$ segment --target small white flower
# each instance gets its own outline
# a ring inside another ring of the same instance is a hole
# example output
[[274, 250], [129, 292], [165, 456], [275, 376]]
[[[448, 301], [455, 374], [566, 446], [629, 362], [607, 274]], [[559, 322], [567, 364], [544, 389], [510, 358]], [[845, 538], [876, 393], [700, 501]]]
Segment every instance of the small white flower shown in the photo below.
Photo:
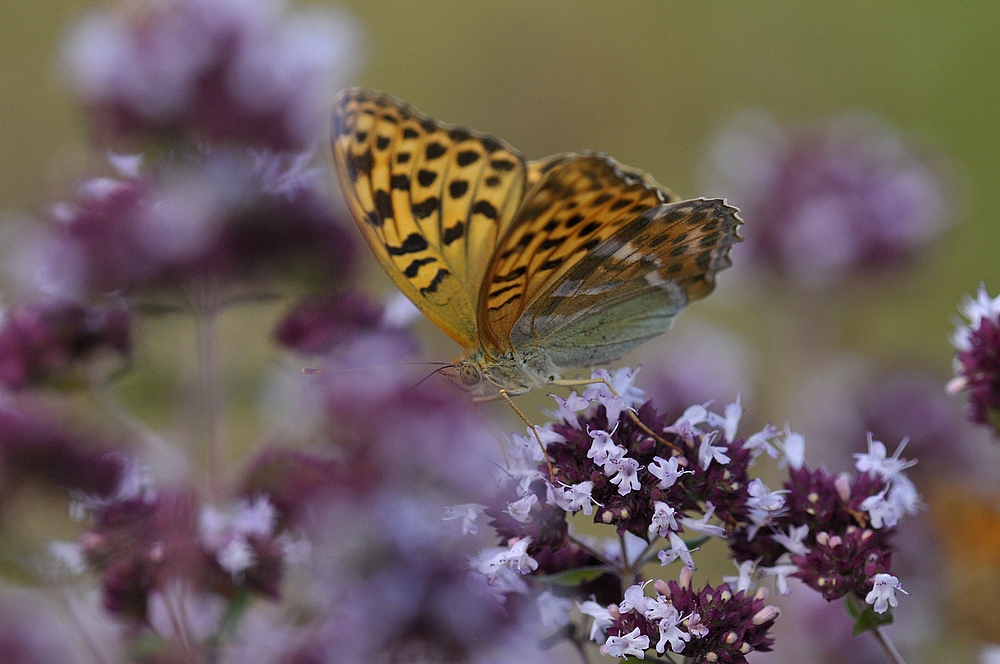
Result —
[[803, 525], [798, 527], [789, 526], [787, 534], [783, 533], [776, 533], [773, 537], [774, 540], [785, 547], [791, 554], [800, 555], [807, 553], [808, 549], [803, 542], [809, 533], [809, 529], [808, 525]]
[[[625, 450], [616, 444], [611, 437], [612, 434], [602, 430], [587, 430], [592, 439], [592, 443], [587, 453], [587, 457], [591, 459], [597, 464], [605, 468], [605, 472], [607, 472], [606, 465], [611, 458], [624, 455]], [[620, 455], [617, 450], [622, 450]]]
[[237, 537], [229, 541], [226, 545], [216, 552], [216, 558], [222, 568], [229, 572], [234, 577], [253, 566], [256, 562], [256, 557], [252, 548], [246, 540], [240, 537]]
[[589, 640], [601, 643], [608, 627], [613, 624], [613, 619], [607, 608], [593, 601], [588, 600], [577, 605], [581, 614], [591, 616], [594, 620], [592, 624], [589, 636]]
[[639, 659], [644, 659], [644, 651], [649, 648], [649, 638], [644, 635], [640, 635], [640, 629], [637, 627], [629, 633], [623, 636], [610, 636], [602, 647], [601, 652], [609, 656], [621, 658], [627, 655], [633, 656]]
[[901, 515], [896, 505], [885, 499], [886, 494], [888, 489], [884, 489], [879, 493], [863, 500], [860, 506], [860, 510], [868, 512], [870, 518], [871, 526], [876, 529], [880, 529], [884, 526], [888, 528], [896, 526]]
[[647, 607], [647, 602], [653, 601], [644, 594], [644, 588], [646, 584], [635, 584], [626, 589], [624, 593], [623, 599], [619, 604], [619, 612], [624, 614], [634, 611], [639, 614], [645, 614]]
[[727, 465], [730, 461], [730, 457], [726, 454], [727, 448], [724, 446], [716, 446], [712, 444], [717, 436], [718, 432], [714, 431], [702, 436], [699, 451], [699, 465], [705, 471], [713, 461], [722, 465]]
[[536, 602], [539, 612], [540, 619], [543, 627], [550, 629], [564, 627], [570, 623], [570, 611], [573, 607], [573, 603], [570, 599], [557, 596], [547, 590], [537, 596]]
[[752, 560], [748, 560], [738, 564], [733, 561], [738, 570], [738, 576], [725, 575], [721, 578], [736, 592], [747, 591], [754, 587], [752, 580], [752, 575], [757, 564]]
[[675, 607], [667, 601], [667, 608], [660, 612], [664, 615], [659, 617], [658, 630], [660, 634], [660, 638], [656, 646], [656, 652], [663, 654], [666, 644], [669, 643], [673, 652], [678, 653], [683, 651], [687, 642], [691, 640], [691, 634], [682, 631], [679, 626], [683, 619]]
[[592, 493], [594, 485], [590, 480], [573, 485], [566, 485], [555, 487], [549, 485], [547, 492], [547, 502], [555, 505], [568, 512], [574, 512], [582, 510], [588, 516], [593, 513], [593, 503]]
[[757, 571], [761, 577], [770, 576], [774, 577], [776, 590], [779, 595], [786, 595], [790, 594], [790, 590], [788, 586], [788, 577], [797, 572], [799, 567], [787, 561], [790, 557], [789, 554], [783, 554], [778, 560], [776, 565], [769, 567], [759, 567]]
[[462, 504], [443, 508], [445, 515], [441, 520], [448, 520], [461, 519], [461, 529], [463, 535], [477, 534], [479, 529], [478, 525], [476, 522], [480, 514], [484, 514], [485, 506], [476, 504]]
[[784, 433], [784, 438], [781, 445], [783, 457], [779, 463], [779, 468], [788, 467], [795, 470], [799, 469], [805, 464], [805, 443], [803, 435], [791, 431], [786, 422]]
[[624, 402], [622, 397], [616, 395], [606, 396], [600, 395], [596, 400], [601, 404], [605, 406], [607, 420], [609, 424], [618, 422], [622, 412], [624, 411]]
[[681, 470], [679, 464], [677, 457], [671, 457], [668, 461], [658, 456], [654, 456], [653, 463], [649, 464], [647, 468], [651, 474], [658, 478], [657, 488], [666, 489], [674, 485], [679, 477], [684, 474], [693, 474], [693, 471], [687, 470]]
[[694, 432], [697, 425], [707, 422], [709, 412], [706, 405], [692, 405], [686, 409], [678, 419], [671, 425], [667, 429], [683, 435], [688, 435]]
[[898, 601], [895, 595], [897, 590], [905, 594], [910, 594], [901, 588], [898, 578], [889, 574], [881, 573], [875, 575], [873, 581], [874, 585], [872, 590], [868, 593], [865, 599], [866, 603], [872, 604], [875, 612], [880, 614], [885, 612], [889, 606], [894, 607], [898, 607]]
[[669, 535], [670, 548], [665, 550], [658, 552], [657, 556], [661, 563], [661, 566], [665, 566], [677, 559], [680, 558], [687, 569], [695, 569], [693, 559], [687, 545], [677, 533], [670, 532]]
[[735, 402], [731, 403], [726, 406], [724, 416], [709, 412], [707, 418], [707, 423], [714, 428], [721, 429], [728, 443], [735, 441], [739, 423], [743, 412], [740, 395], [738, 395]]
[[749, 483], [747, 489], [748, 493], [747, 506], [753, 509], [755, 508], [770, 512], [776, 511], [782, 508], [785, 504], [785, 500], [782, 494], [788, 493], [788, 490], [780, 490], [772, 492], [769, 489], [759, 478], [756, 478]]
[[537, 562], [526, 553], [527, 549], [533, 538], [525, 537], [513, 545], [509, 551], [507, 561], [509, 566], [514, 570], [521, 574], [525, 574], [535, 570], [538, 566]]
[[917, 461], [909, 461], [899, 458], [908, 441], [907, 437], [902, 440], [892, 457], [887, 457], [886, 446], [880, 441], [874, 440], [872, 434], [868, 432], [868, 453], [857, 453], [853, 455], [856, 459], [855, 467], [860, 472], [870, 472], [881, 476], [887, 480], [891, 480], [904, 470], [915, 465]]
[[771, 424], [767, 424], [762, 430], [751, 435], [744, 443], [744, 447], [751, 450], [756, 454], [765, 453], [772, 459], [777, 458], [779, 452], [770, 441], [779, 435], [778, 429]]
[[531, 518], [531, 509], [538, 501], [537, 495], [533, 493], [529, 493], [523, 497], [511, 503], [509, 503], [505, 512], [509, 514], [512, 518], [521, 523], [527, 523]]
[[559, 406], [559, 411], [566, 423], [576, 429], [580, 428], [577, 413], [586, 409], [590, 404], [590, 399], [580, 396], [574, 391], [565, 399], [553, 395]]
[[971, 331], [979, 328], [984, 318], [996, 323], [1000, 323], [1000, 296], [991, 299], [984, 285], [981, 283], [975, 300], [966, 295], [960, 309], [961, 313], [969, 320], [968, 326], [958, 323], [955, 332], [951, 338], [951, 342], [957, 349], [962, 351], [969, 350], [970, 346], [969, 338]]
[[[618, 486], [618, 493], [623, 496], [628, 494], [633, 490], [638, 491], [641, 487], [638, 477], [638, 473], [640, 466], [638, 461], [627, 457], [623, 457], [608, 463], [617, 468], [617, 473], [610, 479], [611, 483]], [[608, 466], [606, 464], [605, 469], [606, 474]]]
[[900, 514], [916, 515], [924, 506], [917, 491], [916, 487], [910, 479], [904, 475], [900, 474], [895, 477], [888, 493], [887, 500], [895, 506]]
[[725, 536], [726, 532], [723, 527], [707, 523], [715, 512], [715, 507], [711, 501], [707, 501], [705, 514], [699, 519], [694, 519], [690, 517], [682, 517], [681, 524], [684, 528], [707, 535], [720, 537]]
[[674, 531], [678, 530], [678, 525], [675, 517], [676, 511], [664, 502], [660, 501], [656, 501], [654, 505], [654, 514], [648, 530], [651, 534], [654, 533], [662, 537], [667, 537], [670, 531]]
[[[634, 408], [642, 404], [645, 400], [644, 391], [632, 385], [641, 367], [637, 367], [634, 371], [631, 367], [622, 367], [611, 373], [605, 369], [598, 369], [592, 372], [591, 379], [599, 379], [607, 382], [618, 396], [622, 398], [626, 408]], [[608, 396], [614, 396], [603, 382], [597, 382], [590, 385], [585, 389], [584, 396], [594, 399], [601, 395]]]
[[50, 541], [48, 548], [50, 556], [58, 567], [72, 575], [78, 575], [82, 573], [86, 570], [86, 561], [80, 544], [76, 542], [62, 541]]
[[690, 635], [695, 638], [703, 638], [708, 635], [709, 631], [708, 627], [702, 622], [699, 613], [692, 613], [686, 622]]

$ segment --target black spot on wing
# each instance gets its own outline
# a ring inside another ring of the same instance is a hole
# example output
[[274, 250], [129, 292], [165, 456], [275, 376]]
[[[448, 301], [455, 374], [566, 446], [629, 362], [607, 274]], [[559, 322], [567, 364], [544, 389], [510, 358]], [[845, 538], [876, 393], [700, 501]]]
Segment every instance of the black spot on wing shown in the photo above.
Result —
[[398, 164], [403, 164], [408, 163], [411, 157], [411, 153], [398, 153], [396, 156], [396, 160]]
[[404, 271], [405, 276], [412, 279], [417, 276], [420, 267], [427, 264], [435, 262], [437, 259], [433, 257], [427, 257], [420, 259], [414, 259], [407, 267]]
[[420, 289], [420, 295], [426, 295], [435, 292], [443, 279], [451, 273], [446, 268], [439, 268], [433, 279], [427, 286]]
[[391, 175], [390, 183], [391, 189], [407, 191], [410, 190], [410, 179], [408, 175], [404, 174]]
[[578, 213], [573, 215], [568, 219], [566, 220], [565, 225], [566, 228], [573, 228], [584, 220], [584, 216]]
[[391, 200], [389, 193], [383, 190], [376, 190], [374, 196], [375, 207], [380, 217], [383, 221], [394, 217], [394, 213]]
[[366, 150], [362, 155], [357, 156], [353, 155], [349, 155], [347, 159], [347, 164], [348, 174], [352, 182], [356, 182], [361, 174], [369, 175], [374, 163], [374, 159], [370, 150]]
[[487, 153], [491, 154], [499, 150], [503, 147], [501, 143], [496, 139], [487, 136], [482, 138], [481, 142]]
[[421, 186], [428, 187], [433, 184], [437, 177], [437, 173], [426, 169], [420, 169], [417, 174], [417, 180]]
[[560, 246], [566, 240], [568, 236], [563, 236], [561, 237], [557, 237], [549, 238], [541, 242], [539, 246], [539, 250], [547, 250], [556, 247]]
[[386, 244], [385, 247], [388, 254], [397, 256], [404, 255], [411, 253], [416, 253], [427, 249], [428, 245], [427, 240], [421, 235], [417, 233], [412, 233], [403, 240], [402, 245], [396, 247]]
[[472, 212], [481, 214], [490, 219], [494, 220], [498, 219], [498, 210], [489, 202], [485, 200], [480, 200], [473, 207]]
[[382, 136], [378, 136], [376, 139], [376, 148], [379, 150], [385, 150], [389, 146], [390, 142], [390, 138]]
[[513, 289], [518, 287], [518, 284], [511, 284], [492, 291], [487, 296], [491, 298], [500, 295]]
[[465, 224], [460, 221], [453, 226], [445, 229], [442, 238], [443, 244], [446, 246], [459, 239], [464, 235], [465, 228]]
[[508, 299], [501, 303], [497, 305], [489, 307], [489, 311], [494, 311], [498, 310], [502, 308], [508, 304], [520, 298], [522, 294], [518, 292], [511, 295]]
[[425, 149], [425, 158], [430, 161], [440, 158], [447, 152], [447, 148], [439, 142], [430, 142]]
[[558, 267], [564, 262], [562, 258], [556, 259], [548, 260], [541, 264], [538, 271], [547, 271]]
[[456, 126], [448, 131], [448, 137], [457, 143], [469, 140], [473, 137], [468, 130]]
[[456, 159], [456, 163], [461, 167], [466, 167], [476, 162], [480, 157], [479, 153], [473, 150], [465, 150], [458, 153]]
[[468, 190], [470, 184], [464, 180], [454, 180], [449, 185], [449, 193], [453, 199], [461, 198]]
[[589, 223], [580, 229], [579, 234], [580, 238], [586, 236], [598, 230], [602, 225], [598, 222], [594, 221]]
[[503, 283], [517, 279], [524, 275], [527, 270], [526, 266], [520, 266], [506, 275], [498, 275], [493, 278], [492, 283]]
[[484, 179], [484, 185], [488, 188], [494, 188], [500, 185], [501, 181], [499, 177], [495, 176], [490, 176]]
[[364, 131], [358, 131], [355, 135], [356, 141], [359, 143], [364, 143], [367, 139], [368, 133]]
[[504, 158], [490, 160], [490, 167], [496, 170], [505, 172], [512, 171], [516, 166], [515, 162]]
[[415, 204], [411, 208], [413, 213], [416, 218], [421, 219], [426, 218], [438, 210], [440, 203], [440, 199], [436, 197], [430, 197], [430, 198]]
[[413, 139], [419, 137], [420, 134], [414, 129], [410, 127], [405, 127], [403, 133], [404, 139]]

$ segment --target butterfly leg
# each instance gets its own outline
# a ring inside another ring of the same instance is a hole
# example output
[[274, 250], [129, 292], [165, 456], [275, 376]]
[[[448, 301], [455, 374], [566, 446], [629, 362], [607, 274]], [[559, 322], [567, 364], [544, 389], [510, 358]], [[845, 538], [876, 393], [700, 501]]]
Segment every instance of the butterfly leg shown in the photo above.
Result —
[[[611, 384], [605, 378], [592, 378], [590, 379], [557, 379], [549, 382], [549, 384], [567, 387], [571, 387], [596, 384], [601, 383], [605, 385], [614, 396], [620, 396]], [[629, 417], [638, 428], [658, 442], [672, 449], [675, 453], [680, 454], [681, 450], [675, 445], [654, 432], [644, 423], [640, 419], [635, 411], [631, 408], [626, 408]]]
[[[509, 391], [501, 388], [498, 395], [472, 398], [474, 403], [480, 403], [488, 401], [493, 401], [502, 398], [513, 410], [522, 421], [528, 426], [536, 440], [544, 456], [549, 471], [550, 479], [555, 482], [555, 470], [549, 457], [546, 449], [536, 429], [536, 425], [531, 422], [514, 403], [510, 397]], [[518, 395], [521, 392], [516, 392], [512, 394]]]

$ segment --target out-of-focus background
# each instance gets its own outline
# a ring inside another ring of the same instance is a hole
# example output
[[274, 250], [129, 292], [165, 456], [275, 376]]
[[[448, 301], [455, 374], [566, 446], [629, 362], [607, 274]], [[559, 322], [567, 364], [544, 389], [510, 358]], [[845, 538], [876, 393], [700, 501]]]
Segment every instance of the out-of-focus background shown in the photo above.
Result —
[[[838, 174], [839, 161], [808, 142], [796, 153], [798, 136], [826, 137], [843, 130], [908, 177], [919, 164], [925, 179], [907, 177], [900, 198], [876, 198], [886, 218], [931, 212], [918, 249], [890, 269], [803, 284], [745, 269], [735, 252], [736, 267], [721, 276], [719, 293], [685, 312], [674, 331], [635, 353], [653, 387], [661, 374], [676, 382], [681, 364], [697, 381], [713, 383], [704, 396], [731, 399], [741, 392], [752, 421], [788, 422], [807, 436], [807, 459], [849, 465], [851, 451], [862, 451], [865, 431], [880, 415], [864, 385], [890, 400], [894, 383], [919, 370], [920, 398], [939, 399], [950, 374], [953, 351], [948, 341], [959, 301], [983, 282], [994, 296], [1000, 288], [997, 249], [1000, 244], [1000, 122], [1000, 14], [990, 2], [687, 3], [650, 0], [613, 3], [581, 0], [486, 3], [458, 2], [357, 2], [325, 3], [350, 15], [363, 38], [356, 83], [389, 92], [439, 119], [501, 136], [532, 159], [563, 151], [598, 150], [645, 171], [684, 197], [727, 194], [736, 206], [747, 206], [747, 235], [755, 222], [752, 183], [792, 178], [826, 159], [822, 169]], [[7, 227], [44, 212], [86, 169], [88, 146], [81, 113], [62, 80], [59, 58], [66, 29], [96, 3], [79, 0], [8, 1], [0, 25], [0, 208]], [[944, 596], [996, 597], [1000, 572], [960, 560], [964, 544], [945, 526], [929, 534], [951, 557], [941, 566], [955, 577], [972, 568], [975, 581], [921, 589]], [[996, 608], [985, 601], [954, 620], [977, 623], [957, 640], [1000, 641]], [[917, 644], [921, 627], [940, 629], [945, 603], [908, 616], [910, 633], [899, 640]], [[447, 359], [457, 349], [427, 324], [431, 359]], [[982, 436], [970, 454], [995, 468], [1000, 452]], [[958, 661], [949, 645], [920, 651], [930, 661]], [[934, 439], [904, 426], [905, 398], [893, 423], [902, 435]], [[230, 331], [231, 338], [265, 340], [269, 331]], [[372, 291], [383, 291], [389, 283], [371, 263]], [[934, 457], [923, 447], [925, 476], [934, 476]], [[805, 651], [785, 650], [787, 661], [807, 661]], [[784, 176], [770, 171], [785, 155]], [[983, 482], [987, 501], [998, 490]], [[778, 229], [778, 239], [798, 231]], [[863, 168], [859, 188], [869, 184]], [[797, 171], [793, 156], [805, 160]]]

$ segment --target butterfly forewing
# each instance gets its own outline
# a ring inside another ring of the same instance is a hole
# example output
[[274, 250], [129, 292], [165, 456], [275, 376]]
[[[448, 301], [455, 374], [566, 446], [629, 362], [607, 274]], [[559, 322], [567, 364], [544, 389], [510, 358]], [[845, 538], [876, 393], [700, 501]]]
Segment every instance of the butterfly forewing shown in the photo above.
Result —
[[440, 123], [390, 96], [361, 89], [342, 91], [335, 104], [331, 135], [334, 163], [351, 212], [369, 245], [393, 281], [435, 324], [468, 349], [479, 346], [475, 304], [487, 262], [504, 230], [509, 226], [522, 199], [525, 186], [525, 162], [520, 153], [498, 139], [463, 128]]
[[645, 341], [667, 330], [676, 314], [690, 302], [705, 296], [714, 288], [717, 273], [731, 264], [729, 256], [731, 245], [739, 241], [737, 211], [720, 200], [698, 199], [657, 206], [640, 215], [596, 246], [530, 303], [511, 331], [510, 340], [513, 348], [523, 351], [538, 345], [538, 339], [545, 339], [544, 352], [557, 367], [588, 366], [613, 361]]
[[485, 348], [500, 353], [510, 349], [509, 334], [529, 304], [587, 256], [596, 247], [650, 209], [676, 199], [674, 195], [656, 183], [646, 174], [623, 167], [608, 157], [598, 154], [571, 155], [560, 155], [529, 163], [527, 179], [530, 187], [515, 218], [495, 250], [485, 275], [478, 301], [477, 318], [481, 340]]

